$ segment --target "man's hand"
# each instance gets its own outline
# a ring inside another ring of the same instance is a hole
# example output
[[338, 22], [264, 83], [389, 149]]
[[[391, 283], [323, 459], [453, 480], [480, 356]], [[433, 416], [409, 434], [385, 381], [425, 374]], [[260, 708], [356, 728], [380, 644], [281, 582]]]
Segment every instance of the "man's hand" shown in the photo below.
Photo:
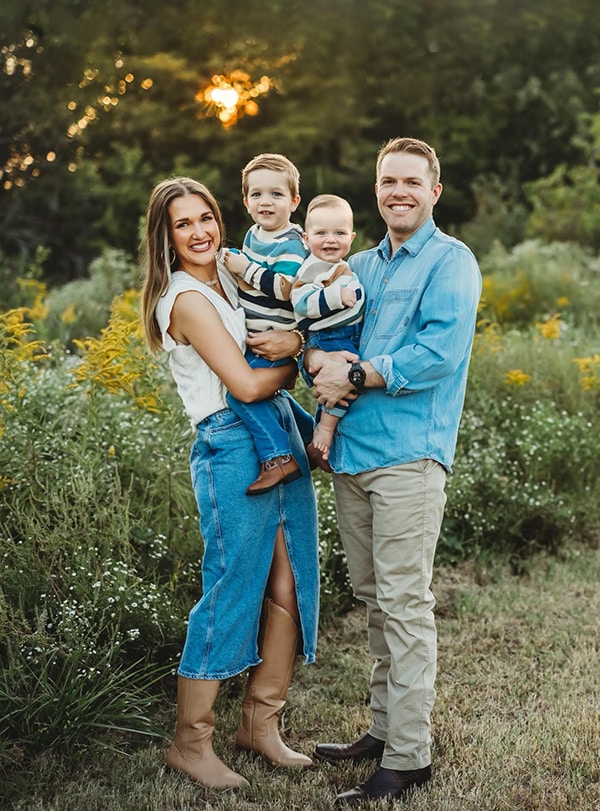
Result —
[[343, 351], [330, 353], [322, 352], [313, 359], [311, 355], [309, 371], [315, 368], [316, 373], [313, 379], [314, 387], [314, 395], [320, 404], [329, 408], [333, 407], [337, 403], [347, 405], [358, 396], [348, 379], [349, 362], [361, 359], [353, 353]]
[[326, 360], [333, 360], [337, 359], [338, 363], [347, 365], [349, 363], [360, 360], [360, 356], [354, 353], [344, 350], [333, 352], [326, 352], [320, 349], [310, 348], [305, 352], [304, 361], [304, 365], [309, 374], [313, 377], [318, 374]]

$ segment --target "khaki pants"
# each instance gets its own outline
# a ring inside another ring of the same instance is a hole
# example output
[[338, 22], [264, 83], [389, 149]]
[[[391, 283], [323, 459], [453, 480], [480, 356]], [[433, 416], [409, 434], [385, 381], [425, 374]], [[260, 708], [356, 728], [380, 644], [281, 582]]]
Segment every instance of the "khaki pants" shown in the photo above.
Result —
[[339, 527], [355, 595], [367, 605], [369, 651], [375, 661], [371, 679], [372, 724], [369, 733], [386, 742], [382, 766], [402, 770], [420, 769], [430, 764], [430, 714], [435, 698], [434, 686], [437, 660], [437, 639], [433, 610], [435, 601], [430, 588], [435, 550], [441, 526], [446, 499], [444, 489], [446, 478], [445, 469], [431, 459], [353, 475], [333, 474]]

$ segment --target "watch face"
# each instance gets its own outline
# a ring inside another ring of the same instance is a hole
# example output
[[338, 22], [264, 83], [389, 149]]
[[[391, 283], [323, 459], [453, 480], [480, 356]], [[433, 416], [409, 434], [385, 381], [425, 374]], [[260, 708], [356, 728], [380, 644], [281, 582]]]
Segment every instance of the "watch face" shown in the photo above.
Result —
[[366, 374], [364, 370], [358, 365], [351, 367], [348, 376], [349, 380], [353, 385], [358, 386], [362, 386], [364, 383], [366, 378]]

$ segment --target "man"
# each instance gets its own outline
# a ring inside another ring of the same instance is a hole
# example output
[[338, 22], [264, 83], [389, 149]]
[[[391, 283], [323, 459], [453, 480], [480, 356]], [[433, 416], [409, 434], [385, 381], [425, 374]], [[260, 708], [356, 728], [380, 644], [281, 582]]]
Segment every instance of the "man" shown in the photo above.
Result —
[[366, 735], [352, 744], [317, 744], [315, 757], [335, 764], [372, 758], [380, 761], [380, 766], [366, 782], [337, 796], [336, 805], [357, 805], [371, 800], [398, 798], [431, 779], [430, 716], [434, 700], [437, 651], [431, 584], [434, 555], [445, 507], [445, 481], [454, 457], [482, 279], [474, 256], [464, 244], [442, 233], [432, 220], [433, 209], [442, 192], [439, 163], [435, 151], [425, 142], [410, 138], [394, 138], [384, 145], [377, 156], [375, 191], [379, 212], [387, 226], [387, 234], [377, 247], [352, 256], [348, 262], [366, 289], [366, 307], [358, 358], [347, 353], [327, 353], [308, 349], [304, 363], [313, 378], [318, 403], [330, 407], [341, 400], [354, 402], [337, 429], [329, 460], [332, 468], [339, 527], [355, 595], [367, 604], [369, 650], [375, 662], [370, 682], [372, 722]]

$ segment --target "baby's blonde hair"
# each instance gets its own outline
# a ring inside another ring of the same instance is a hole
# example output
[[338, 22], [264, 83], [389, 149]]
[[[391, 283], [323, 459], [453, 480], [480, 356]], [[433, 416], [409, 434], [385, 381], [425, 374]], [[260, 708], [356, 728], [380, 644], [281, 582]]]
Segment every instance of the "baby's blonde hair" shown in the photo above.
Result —
[[309, 226], [310, 215], [317, 209], [322, 208], [337, 208], [344, 209], [349, 215], [351, 227], [353, 224], [353, 212], [351, 207], [347, 200], [337, 195], [331, 194], [321, 194], [311, 200], [307, 208], [305, 220], [305, 231]]

